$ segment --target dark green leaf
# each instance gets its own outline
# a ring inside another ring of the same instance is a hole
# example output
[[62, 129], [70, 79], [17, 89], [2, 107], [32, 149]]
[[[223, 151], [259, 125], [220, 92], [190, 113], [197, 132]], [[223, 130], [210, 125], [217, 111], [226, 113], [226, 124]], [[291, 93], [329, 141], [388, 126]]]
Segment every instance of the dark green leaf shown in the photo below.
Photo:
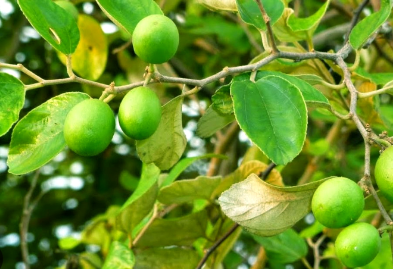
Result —
[[139, 21], [148, 16], [154, 14], [163, 14], [163, 13], [157, 3], [152, 0], [142, 0], [144, 1], [136, 0], [97, 0], [97, 2], [100, 7], [108, 17], [111, 20], [118, 26], [130, 34], [132, 34], [135, 28]]
[[68, 12], [50, 0], [18, 0], [19, 5], [24, 14], [31, 24], [43, 38], [47, 41], [56, 49], [67, 55], [74, 52], [78, 44], [80, 36], [77, 24], [75, 18]]
[[253, 238], [264, 247], [269, 261], [284, 263], [291, 263], [296, 261], [306, 256], [308, 249], [307, 245], [304, 239], [299, 236], [293, 229], [289, 229], [281, 233], [271, 237], [264, 237], [253, 235]]
[[158, 196], [159, 201], [164, 204], [177, 204], [181, 203], [190, 202], [197, 199], [202, 199], [209, 200], [213, 192], [220, 183], [221, 181], [221, 177], [210, 177], [200, 176], [195, 179], [184, 180], [176, 181], [169, 185], [161, 189]]
[[215, 110], [220, 113], [225, 114], [233, 114], [233, 103], [230, 94], [230, 85], [226, 85], [219, 88], [212, 97], [212, 105]]
[[22, 82], [14, 77], [8, 74], [4, 73], [0, 73], [0, 132], [0, 136], [4, 135], [18, 119], [20, 111], [23, 107], [25, 96], [24, 86]]
[[102, 269], [133, 269], [134, 267], [135, 261], [135, 257], [133, 253], [128, 246], [122, 243], [117, 241], [113, 241], [110, 247], [109, 251]]
[[136, 263], [133, 269], [173, 269], [177, 268], [186, 269], [195, 269], [198, 263], [200, 258], [198, 254], [194, 251], [190, 249], [186, 249], [173, 247], [171, 248], [154, 248], [142, 249], [135, 251]]
[[160, 170], [153, 164], [144, 164], [141, 177], [137, 188], [133, 194], [129, 198], [122, 207], [119, 213], [116, 218], [116, 222], [117, 228], [130, 234], [131, 234], [133, 229], [147, 216], [152, 209], [156, 200], [157, 195], [158, 191], [158, 186], [157, 182], [160, 172]]
[[213, 135], [219, 130], [223, 128], [235, 120], [235, 116], [232, 114], [227, 114], [225, 115], [218, 113], [211, 105], [206, 111], [204, 115], [199, 119], [196, 132], [199, 137], [204, 138], [209, 137]]
[[87, 94], [75, 92], [71, 92], [56, 96], [32, 110], [22, 119], [18, 122], [13, 131], [8, 159], [9, 172], [18, 175], [30, 172], [42, 166], [56, 156], [66, 145], [63, 134], [63, 127], [65, 119], [68, 113], [75, 105], [84, 100], [90, 98]]
[[255, 82], [247, 81], [233, 82], [231, 86], [231, 93], [233, 97], [235, 116], [241, 128], [256, 145], [276, 164], [285, 164], [293, 160], [300, 152], [303, 146], [305, 140], [307, 125], [307, 112], [305, 103], [302, 95], [298, 88], [293, 84], [282, 78], [277, 76], [271, 76], [267, 79], [263, 78]]
[[312, 197], [315, 190], [325, 180], [322, 180], [304, 185], [293, 187], [280, 187], [266, 183], [253, 173], [247, 179], [238, 183], [232, 185], [230, 189], [222, 193], [219, 199], [219, 202], [224, 213], [230, 218], [251, 232], [261, 236], [272, 236], [281, 233], [294, 225], [310, 211]]
[[137, 151], [140, 158], [144, 163], [153, 163], [162, 170], [168, 170], [179, 161], [185, 149], [187, 142], [182, 126], [182, 108], [183, 96], [178, 96], [166, 104], [162, 108], [162, 115], [160, 123], [155, 133], [150, 137], [144, 140], [137, 140], [136, 145]]

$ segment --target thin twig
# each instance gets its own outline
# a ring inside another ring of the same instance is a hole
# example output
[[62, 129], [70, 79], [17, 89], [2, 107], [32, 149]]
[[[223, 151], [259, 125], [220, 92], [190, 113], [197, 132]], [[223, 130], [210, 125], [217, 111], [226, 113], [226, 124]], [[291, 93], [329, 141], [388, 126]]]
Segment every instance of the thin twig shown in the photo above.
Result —
[[369, 2], [369, 0], [364, 0], [354, 12], [353, 11], [354, 15], [352, 18], [351, 23], [349, 30], [346, 35], [345, 38], [344, 43], [347, 43], [349, 39], [350, 34], [358, 22], [360, 15], [363, 10], [367, 5]]
[[157, 212], [158, 207], [157, 204], [155, 204], [153, 209], [153, 213], [151, 217], [148, 222], [144, 226], [142, 229], [135, 238], [132, 243], [132, 246], [135, 246], [148, 229], [157, 217], [158, 215], [158, 210]]
[[228, 231], [228, 232], [223, 235], [219, 240], [214, 243], [212, 247], [211, 247], [206, 251], [204, 256], [201, 260], [196, 268], [197, 269], [201, 269], [207, 260], [214, 251], [230, 236], [239, 226], [239, 224], [235, 223]]
[[312, 242], [311, 238], [307, 238], [307, 242], [312, 249], [313, 249], [314, 259], [314, 269], [318, 269], [321, 259], [319, 252], [320, 245], [321, 245], [324, 240], [325, 240], [327, 236], [324, 234], [315, 242], [316, 243]]
[[265, 10], [261, 1], [262, 0], [254, 0], [256, 1], [261, 12], [265, 23], [267, 28], [269, 38], [270, 42], [270, 45], [272, 49], [273, 54], [277, 53], [279, 51], [277, 47], [275, 42], [273, 33], [272, 28], [270, 22], [270, 18], [267, 14]]
[[270, 163], [266, 169], [261, 173], [261, 178], [262, 180], [266, 180], [271, 171], [276, 167], [276, 164], [274, 163]]

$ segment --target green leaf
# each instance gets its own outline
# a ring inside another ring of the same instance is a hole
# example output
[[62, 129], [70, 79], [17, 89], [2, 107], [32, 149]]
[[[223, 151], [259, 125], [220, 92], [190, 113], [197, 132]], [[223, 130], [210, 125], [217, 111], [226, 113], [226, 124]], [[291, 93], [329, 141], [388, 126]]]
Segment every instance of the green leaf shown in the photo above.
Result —
[[19, 5], [24, 14], [31, 24], [43, 38], [47, 41], [56, 49], [67, 55], [74, 52], [78, 44], [80, 36], [76, 21], [70, 13], [50, 0], [42, 0], [38, 1], [34, 0], [18, 0]]
[[102, 268], [105, 269], [114, 269], [112, 268], [121, 269], [133, 269], [134, 267], [135, 261], [135, 257], [132, 251], [126, 245], [122, 243], [117, 241], [113, 241], [110, 247], [109, 252], [107, 256], [104, 264]]
[[[100, 23], [90, 16], [86, 15], [79, 15], [78, 24], [80, 32], [80, 41], [72, 57], [72, 69], [82, 77], [91, 80], [97, 80], [103, 72], [106, 66], [108, 51], [107, 37], [102, 30]], [[65, 55], [59, 53], [58, 55], [63, 64], [66, 64], [66, 59]]]
[[[254, 26], [260, 30], [265, 31], [266, 29], [266, 25], [263, 18], [260, 10], [256, 1], [254, 0], [236, 0], [237, 6], [241, 17], [243, 21]], [[284, 5], [282, 1], [274, 0], [262, 0], [262, 3], [265, 10], [270, 19], [271, 26], [280, 18], [283, 13], [284, 9]]]
[[8, 160], [9, 172], [18, 175], [24, 174], [32, 171], [44, 165], [58, 154], [66, 145], [63, 134], [63, 127], [65, 119], [69, 111], [78, 103], [89, 98], [87, 94], [76, 92], [71, 92], [59, 95], [51, 99], [30, 111], [27, 115], [18, 122], [13, 131], [10, 146]]
[[67, 250], [75, 248], [75, 247], [81, 243], [81, 241], [80, 240], [73, 237], [64, 237], [66, 238], [61, 238], [58, 242], [60, 248], [64, 250]]
[[[374, 195], [370, 195], [365, 198], [365, 203], [364, 210], [378, 210], [379, 208], [373, 196]], [[387, 210], [393, 209], [393, 203], [391, 202], [390, 202], [378, 189], [377, 194], [384, 208]]]
[[178, 96], [166, 104], [162, 108], [162, 115], [160, 123], [155, 133], [147, 139], [143, 140], [137, 140], [136, 145], [137, 151], [140, 158], [144, 163], [153, 163], [162, 170], [168, 170], [175, 164], [176, 164], [181, 157], [185, 149], [187, 142], [182, 126], [182, 108], [183, 96]]
[[196, 161], [201, 159], [208, 158], [216, 158], [225, 159], [229, 158], [225, 155], [215, 154], [205, 154], [205, 155], [187, 158], [185, 158], [179, 161], [170, 171], [168, 175], [162, 183], [160, 187], [164, 187], [170, 184], [175, 181], [176, 178], [190, 165]]
[[269, 261], [283, 263], [291, 263], [296, 261], [306, 256], [308, 249], [307, 244], [304, 239], [299, 236], [293, 229], [289, 229], [281, 233], [271, 237], [264, 237], [253, 235], [253, 238], [260, 244], [264, 247]]
[[137, 188], [133, 194], [129, 198], [122, 207], [119, 212], [116, 218], [116, 224], [117, 228], [130, 234], [131, 234], [133, 229], [147, 216], [152, 209], [156, 200], [158, 192], [158, 186], [157, 182], [160, 172], [160, 170], [153, 164], [144, 164], [142, 168], [142, 174]]
[[195, 269], [198, 263], [200, 258], [198, 254], [194, 251], [190, 249], [179, 248], [177, 247], [173, 247], [171, 248], [155, 248], [141, 249], [135, 250], [136, 262], [134, 269], [172, 269], [176, 268], [187, 269]]
[[220, 10], [236, 12], [237, 10], [236, 0], [199, 0], [199, 4], [200, 3], [210, 9], [220, 11]]
[[230, 94], [230, 85], [224, 85], [218, 89], [212, 97], [212, 105], [215, 110], [220, 113], [225, 114], [233, 114], [233, 103]]
[[280, 187], [266, 183], [253, 173], [247, 179], [231, 186], [230, 190], [224, 191], [218, 200], [224, 213], [230, 218], [252, 233], [262, 236], [272, 236], [281, 233], [294, 225], [310, 211], [312, 197], [315, 190], [325, 180], [322, 180], [304, 185], [292, 187]]
[[105, 14], [107, 15], [109, 19], [122, 29], [130, 34], [132, 34], [135, 28], [139, 21], [148, 16], [154, 14], [163, 14], [163, 13], [157, 3], [152, 0], [142, 0], [144, 1], [136, 0], [98, 0], [96, 1]]
[[[190, 246], [199, 238], [206, 237], [206, 230], [208, 218], [207, 212], [204, 210], [178, 218], [170, 219], [163, 219], [159, 218], [155, 219], [138, 242], [136, 246], [141, 247], [149, 247], [172, 246], [174, 245], [179, 246]], [[173, 231], [175, 232], [168, 232]]]
[[312, 85], [318, 85], [322, 84], [324, 80], [319, 76], [314, 74], [298, 74], [296, 75], [292, 75], [292, 76], [305, 81], [309, 84]]
[[372, 82], [378, 85], [384, 85], [393, 80], [393, 73], [370, 73], [360, 67], [358, 67], [354, 72], [355, 74]]
[[12, 126], [19, 118], [19, 114], [21, 109], [23, 108], [25, 96], [24, 86], [22, 82], [16, 78], [6, 73], [0, 73], [0, 128], [0, 136], [5, 135]]
[[276, 76], [269, 76], [268, 79], [262, 78], [255, 82], [249, 81], [233, 82], [231, 86], [231, 93], [233, 97], [235, 116], [241, 128], [256, 145], [276, 164], [285, 164], [293, 160], [300, 152], [305, 141], [307, 125], [307, 112], [305, 102], [300, 91], [295, 85], [280, 77]]
[[306, 18], [299, 18], [295, 17], [293, 13], [288, 18], [287, 23], [289, 28], [294, 32], [301, 32], [303, 36], [304, 39], [307, 39], [311, 37], [318, 26], [322, 18], [326, 12], [330, 2], [330, 0], [329, 0], [325, 2], [325, 4], [320, 7], [317, 12], [310, 16]]
[[392, 5], [390, 0], [381, 0], [381, 8], [378, 12], [374, 13], [360, 21], [353, 29], [349, 37], [349, 41], [353, 48], [356, 50], [362, 47], [363, 45], [377, 30], [388, 18], [391, 12]]
[[187, 202], [191, 202], [197, 199], [202, 199], [209, 200], [215, 188], [219, 185], [221, 181], [221, 177], [212, 177], [200, 176], [195, 179], [183, 180], [177, 181], [161, 189], [158, 196], [159, 201], [164, 204], [178, 204]]
[[199, 120], [197, 125], [197, 129], [196, 133], [199, 137], [204, 138], [209, 137], [213, 135], [219, 130], [223, 128], [235, 120], [235, 116], [232, 114], [226, 114], [224, 115], [217, 112], [213, 107], [214, 106], [210, 106]]

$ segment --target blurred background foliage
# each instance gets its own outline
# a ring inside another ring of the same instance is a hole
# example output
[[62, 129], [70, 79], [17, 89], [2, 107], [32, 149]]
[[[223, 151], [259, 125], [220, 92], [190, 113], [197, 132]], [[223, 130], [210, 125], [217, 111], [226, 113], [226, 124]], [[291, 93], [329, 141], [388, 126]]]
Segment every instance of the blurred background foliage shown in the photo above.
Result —
[[[93, 261], [99, 250], [97, 244], [80, 245], [70, 251], [61, 249], [61, 244], [73, 244], [62, 239], [80, 235], [94, 217], [105, 213], [112, 206], [121, 206], [136, 188], [141, 172], [141, 163], [137, 156], [133, 141], [126, 137], [117, 126], [111, 145], [99, 156], [86, 158], [79, 156], [68, 150], [61, 152], [56, 158], [40, 169], [38, 192], [45, 192], [31, 218], [28, 238], [32, 268], [60, 268], [75, 253], [87, 253]], [[227, 66], [245, 65], [263, 52], [259, 34], [254, 28], [243, 23], [236, 14], [228, 12], [212, 12], [193, 0], [158, 0], [166, 15], [175, 21], [180, 31], [180, 46], [176, 55], [169, 63], [158, 66], [160, 72], [168, 75], [199, 79], [212, 75]], [[353, 125], [342, 121], [322, 111], [315, 110], [310, 113], [307, 141], [302, 153], [292, 162], [284, 167], [279, 167], [286, 185], [296, 185], [309, 168], [313, 180], [335, 175], [358, 180], [362, 173], [364, 151], [363, 140]], [[0, 61], [12, 64], [21, 63], [38, 75], [46, 79], [67, 77], [66, 69], [52, 47], [48, 45], [28, 23], [14, 0], [0, 0]], [[12, 130], [0, 139], [0, 248], [4, 257], [3, 268], [24, 269], [20, 249], [19, 227], [23, 201], [34, 173], [23, 176], [17, 176], [7, 173], [6, 159]], [[128, 42], [129, 36], [117, 28], [103, 13], [94, 1], [73, 0], [79, 14], [86, 14], [96, 20], [102, 28], [107, 45], [103, 47], [107, 56], [103, 71], [97, 81], [122, 85], [141, 80], [146, 64], [137, 59], [130, 45], [118, 50]], [[218, 138], [214, 136], [206, 139], [198, 138], [195, 133], [198, 119], [211, 102], [210, 98], [217, 88], [231, 79], [227, 79], [207, 86], [195, 96], [191, 96], [183, 103], [183, 125], [188, 142], [184, 157], [191, 157], [213, 152]], [[352, 11], [360, 2], [353, 0], [332, 2], [315, 35], [315, 48], [321, 51], [340, 48], [345, 32], [339, 27], [326, 38], [326, 32], [337, 26], [344, 27], [351, 19]], [[243, 159], [257, 159], [267, 162], [266, 157], [255, 149], [242, 131], [238, 131], [223, 152], [230, 158], [221, 163], [218, 174], [223, 176], [235, 170]], [[83, 91], [94, 97], [100, 97], [101, 89], [74, 83], [45, 87], [27, 92], [26, 101], [20, 117], [52, 97], [68, 91]], [[226, 268], [251, 268], [258, 256], [259, 244], [250, 234], [243, 233], [223, 262]], [[372, 46], [362, 56], [365, 72], [393, 72], [391, 58], [383, 57], [383, 51], [389, 48], [389, 44], [382, 43], [378, 46]], [[393, 129], [391, 98], [388, 94], [378, 98], [364, 103], [363, 107], [384, 109], [386, 116], [374, 126], [385, 124], [381, 129]], [[183, 85], [155, 84], [151, 86], [156, 90], [163, 104], [181, 92]], [[290, 3], [299, 16], [307, 16], [316, 11], [324, 1], [305, 1], [298, 0]], [[206, 173], [209, 166], [209, 159], [201, 159], [192, 164], [180, 177], [190, 179]], [[311, 238], [320, 232], [321, 227], [310, 226], [315, 220], [309, 215], [294, 228], [299, 232], [303, 231]], [[284, 264], [271, 258], [268, 268], [305, 268], [301, 262], [288, 262]], [[27, 83], [32, 83], [31, 79], [18, 71], [2, 69]], [[181, 206], [170, 212], [171, 216], [181, 215], [191, 209]], [[321, 264], [326, 268], [341, 268], [336, 261], [330, 260]], [[116, 113], [122, 96], [119, 96], [109, 104]], [[331, 252], [331, 240], [321, 247], [327, 253]], [[374, 162], [378, 153], [374, 148], [372, 156]], [[308, 251], [308, 258], [312, 263], [312, 252]], [[379, 1], [371, 1], [374, 6]], [[349, 61], [355, 58], [351, 54]]]

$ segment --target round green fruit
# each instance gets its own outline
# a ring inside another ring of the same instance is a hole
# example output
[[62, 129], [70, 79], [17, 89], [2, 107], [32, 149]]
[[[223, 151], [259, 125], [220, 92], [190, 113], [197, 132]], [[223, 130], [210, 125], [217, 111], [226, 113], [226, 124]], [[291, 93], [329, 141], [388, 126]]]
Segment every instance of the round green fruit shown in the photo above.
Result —
[[376, 182], [382, 194], [391, 202], [393, 202], [393, 146], [391, 146], [386, 149], [380, 156], [377, 161], [375, 167], [375, 176]]
[[114, 114], [109, 105], [97, 99], [89, 99], [81, 102], [72, 108], [67, 115], [64, 126], [64, 136], [66, 143], [72, 151], [83, 156], [93, 156], [98, 154], [105, 150], [110, 143], [115, 131], [115, 119]]
[[381, 244], [381, 239], [378, 231], [375, 227], [370, 224], [366, 223], [354, 223], [341, 231], [336, 240], [335, 245], [336, 253], [341, 262], [347, 267], [352, 268], [363, 266], [371, 262], [375, 258], [379, 251]]
[[151, 136], [157, 129], [161, 119], [161, 105], [158, 97], [152, 90], [146, 87], [138, 87], [126, 94], [121, 103], [119, 109], [119, 114], [118, 112], [120, 126], [124, 133], [131, 138], [138, 140], [142, 140]]
[[363, 190], [353, 181], [347, 178], [341, 177], [335, 177], [325, 181], [318, 187], [313, 196], [311, 205], [315, 218], [323, 225], [330, 228], [339, 228], [344, 227], [356, 221], [362, 213], [364, 206]]
[[177, 50], [179, 42], [179, 33], [174, 21], [163, 15], [150, 15], [141, 20], [137, 25], [133, 33], [132, 39], [134, 50], [137, 56], [147, 63], [158, 64], [166, 62], [174, 56]]

